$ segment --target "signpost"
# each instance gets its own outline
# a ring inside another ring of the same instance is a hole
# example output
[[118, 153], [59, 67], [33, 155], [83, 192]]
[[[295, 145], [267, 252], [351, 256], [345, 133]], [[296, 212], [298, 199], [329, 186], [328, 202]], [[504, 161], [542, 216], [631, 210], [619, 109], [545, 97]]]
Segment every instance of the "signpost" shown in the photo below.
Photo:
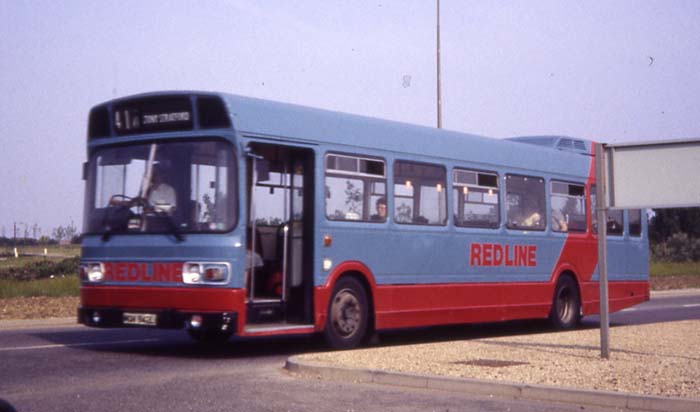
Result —
[[700, 206], [700, 139], [610, 145], [596, 144], [595, 153], [597, 210], [598, 230], [598, 258], [600, 300], [601, 358], [609, 359], [609, 320], [607, 266], [607, 209], [627, 209], [691, 207]]

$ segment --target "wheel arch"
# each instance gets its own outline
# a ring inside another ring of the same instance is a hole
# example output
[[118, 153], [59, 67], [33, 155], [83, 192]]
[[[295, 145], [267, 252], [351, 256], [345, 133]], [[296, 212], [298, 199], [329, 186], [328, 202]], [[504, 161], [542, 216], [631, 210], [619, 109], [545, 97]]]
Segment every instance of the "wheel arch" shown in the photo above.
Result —
[[565, 277], [569, 277], [574, 281], [580, 302], [583, 308], [583, 293], [580, 280], [576, 270], [572, 266], [568, 265], [564, 265], [558, 270], [558, 275], [553, 278], [552, 287], [552, 297], [556, 292], [556, 287], [561, 278]]
[[376, 285], [375, 278], [371, 270], [364, 263], [357, 261], [346, 261], [339, 264], [331, 271], [323, 285], [316, 287], [315, 300], [316, 315], [315, 326], [318, 331], [323, 331], [325, 327], [329, 300], [336, 283], [341, 279], [347, 277], [353, 277], [362, 285], [365, 290], [369, 306], [368, 310], [369, 328], [368, 332], [373, 332], [375, 327], [375, 307]]
[[[549, 318], [557, 329], [569, 329], [578, 325], [583, 315], [583, 302], [581, 285], [578, 277], [575, 271], [570, 268], [566, 268], [559, 272], [552, 283], [551, 304], [549, 314]], [[578, 306], [575, 310], [574, 319], [570, 325], [565, 325], [560, 318], [561, 312], [557, 315], [557, 313], [562, 303], [558, 301], [560, 282], [566, 279], [570, 280], [577, 296], [577, 303], [573, 303]]]
[[581, 288], [580, 281], [579, 277], [573, 267], [568, 266], [564, 266], [558, 271], [558, 275], [554, 278], [552, 283], [553, 287], [557, 284], [562, 277], [570, 277], [575, 283], [580, 297], [581, 294]]

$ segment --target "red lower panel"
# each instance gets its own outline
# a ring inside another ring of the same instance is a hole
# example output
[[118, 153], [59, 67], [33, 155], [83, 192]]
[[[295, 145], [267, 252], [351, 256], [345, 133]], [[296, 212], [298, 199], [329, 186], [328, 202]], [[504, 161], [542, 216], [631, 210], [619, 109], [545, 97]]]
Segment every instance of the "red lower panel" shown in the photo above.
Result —
[[[626, 281], [624, 282], [608, 282], [608, 292], [609, 312], [614, 312], [650, 300], [650, 286], [648, 281]], [[600, 295], [598, 282], [589, 282], [581, 285], [583, 300], [584, 303], [583, 308], [585, 315], [596, 314], [600, 313]]]
[[87, 307], [109, 307], [138, 310], [161, 309], [175, 309], [180, 311], [205, 312], [233, 312], [238, 313], [238, 330], [243, 330], [246, 316], [245, 305], [245, 292], [241, 289], [200, 288], [136, 287], [120, 286], [83, 286], [81, 290], [81, 305]]
[[[377, 286], [373, 299], [375, 311], [375, 325], [377, 329], [385, 329], [450, 324], [497, 321], [513, 319], [520, 319], [546, 317], [550, 307], [553, 287], [550, 283], [497, 284], [460, 284]], [[316, 287], [315, 292], [316, 328], [322, 330], [325, 324], [330, 289], [325, 287]]]
[[[542, 283], [421, 285], [377, 286], [373, 299], [375, 311], [375, 325], [377, 329], [386, 329], [451, 324], [502, 321], [507, 320], [544, 318], [548, 317], [553, 297], [554, 283]], [[612, 312], [649, 300], [649, 282], [611, 282], [609, 286], [610, 310]], [[316, 330], [322, 330], [325, 326], [330, 288], [318, 287], [315, 290]], [[598, 283], [590, 282], [582, 285], [582, 304], [585, 315], [598, 313]]]
[[378, 287], [375, 303], [376, 313], [376, 326], [380, 329], [462, 323], [498, 321], [509, 319], [516, 319], [546, 317], [548, 312], [552, 294], [552, 287], [549, 283], [515, 284], [463, 284], [441, 285], [414, 285], [408, 286]]

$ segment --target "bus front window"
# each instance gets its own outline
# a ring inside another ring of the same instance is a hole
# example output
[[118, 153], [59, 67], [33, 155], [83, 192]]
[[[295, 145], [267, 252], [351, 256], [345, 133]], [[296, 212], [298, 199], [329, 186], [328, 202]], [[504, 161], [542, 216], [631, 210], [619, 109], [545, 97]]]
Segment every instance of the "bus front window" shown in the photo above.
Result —
[[220, 232], [232, 229], [236, 221], [235, 170], [233, 152], [230, 145], [222, 141], [209, 140], [107, 147], [98, 149], [92, 154], [89, 163], [84, 228], [87, 233], [107, 233]]

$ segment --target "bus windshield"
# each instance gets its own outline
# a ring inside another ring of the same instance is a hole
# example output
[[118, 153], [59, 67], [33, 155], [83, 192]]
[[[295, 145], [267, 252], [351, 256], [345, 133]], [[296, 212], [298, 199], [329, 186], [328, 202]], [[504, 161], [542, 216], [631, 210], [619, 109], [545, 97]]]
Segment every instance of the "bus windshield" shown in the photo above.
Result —
[[236, 178], [233, 152], [230, 144], [217, 140], [204, 140], [166, 143], [151, 143], [135, 145], [106, 147], [95, 150], [89, 159], [87, 181], [84, 228], [86, 233], [157, 233], [220, 232], [232, 229], [237, 217], [235, 184]]

